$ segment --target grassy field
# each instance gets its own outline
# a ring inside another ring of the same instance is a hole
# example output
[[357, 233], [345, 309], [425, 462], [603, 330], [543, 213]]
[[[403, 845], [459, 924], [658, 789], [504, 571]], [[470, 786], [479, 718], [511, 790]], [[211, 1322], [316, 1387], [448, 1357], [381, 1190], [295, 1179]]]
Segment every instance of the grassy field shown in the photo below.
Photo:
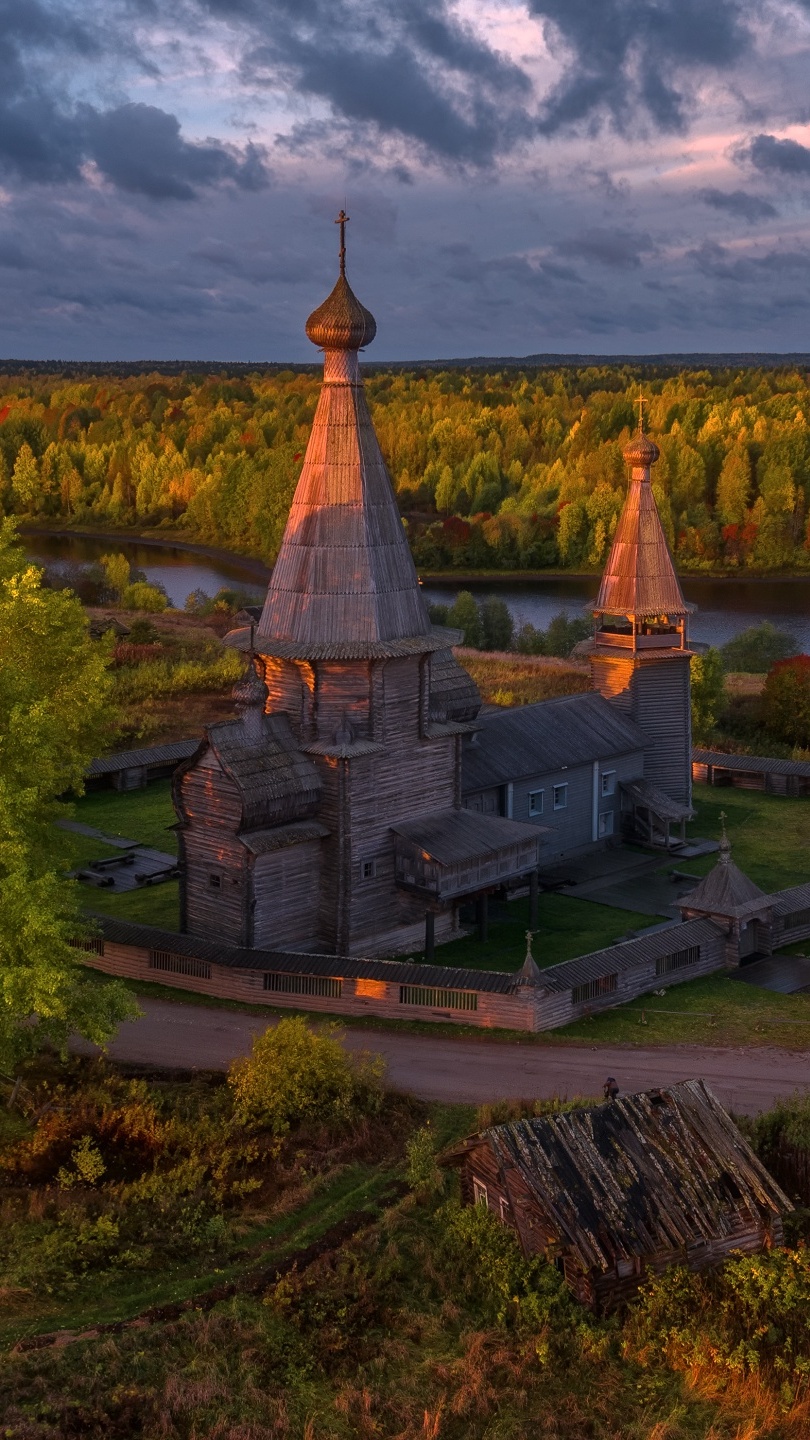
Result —
[[[653, 917], [556, 893], [546, 893], [539, 896], [539, 925], [531, 949], [538, 965], [546, 967], [607, 946], [626, 936], [628, 932], [641, 930], [656, 922]], [[526, 954], [526, 933], [529, 923], [529, 898], [521, 898], [505, 905], [506, 918], [491, 919], [488, 939], [484, 944], [473, 934], [437, 948], [436, 959], [439, 964], [464, 968], [513, 972], [522, 965]]]
[[133, 840], [170, 854], [177, 854], [177, 843], [175, 833], [171, 828], [177, 820], [171, 801], [171, 780], [152, 781], [146, 788], [128, 792], [120, 792], [110, 788], [87, 793], [76, 802], [74, 818], [111, 836]]
[[460, 661], [476, 683], [485, 704], [497, 704], [502, 706], [521, 705], [581, 692], [591, 688], [587, 667], [551, 657], [535, 656], [524, 656], [509, 652], [485, 652], [464, 648], [454, 651]]
[[88, 891], [84, 909], [121, 919], [174, 931], [179, 931], [179, 881], [166, 881], [159, 885], [117, 893], [109, 890]]
[[[810, 880], [810, 800], [775, 796], [753, 791], [696, 785], [693, 796], [696, 818], [689, 828], [692, 835], [719, 838], [721, 827], [720, 813], [725, 811], [728, 836], [731, 842], [733, 859], [748, 876], [767, 893]], [[683, 863], [682, 869], [701, 876], [713, 867], [716, 857], [711, 855]]]

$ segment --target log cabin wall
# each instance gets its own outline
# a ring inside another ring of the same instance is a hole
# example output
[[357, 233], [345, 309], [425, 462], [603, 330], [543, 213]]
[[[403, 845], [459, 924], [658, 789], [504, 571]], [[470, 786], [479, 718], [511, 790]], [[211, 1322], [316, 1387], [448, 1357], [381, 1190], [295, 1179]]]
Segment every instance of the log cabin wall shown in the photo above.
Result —
[[250, 901], [247, 856], [237, 837], [242, 813], [241, 798], [237, 787], [224, 771], [210, 748], [193, 767], [179, 773], [175, 787], [175, 803], [183, 820], [178, 835], [181, 873], [182, 923], [191, 933], [206, 937], [214, 933], [220, 935], [225, 943], [246, 944]]
[[251, 944], [259, 949], [273, 949], [282, 933], [285, 945], [306, 950], [317, 950], [317, 921], [321, 863], [321, 840], [310, 840], [257, 856], [253, 863], [253, 886], [254, 902]]
[[644, 758], [644, 778], [680, 803], [691, 804], [692, 759], [691, 732], [690, 673], [691, 654], [687, 651], [667, 651], [658, 655], [652, 653], [619, 655], [607, 654], [597, 648], [591, 654], [591, 665], [594, 687], [632, 719], [648, 737], [650, 742]]

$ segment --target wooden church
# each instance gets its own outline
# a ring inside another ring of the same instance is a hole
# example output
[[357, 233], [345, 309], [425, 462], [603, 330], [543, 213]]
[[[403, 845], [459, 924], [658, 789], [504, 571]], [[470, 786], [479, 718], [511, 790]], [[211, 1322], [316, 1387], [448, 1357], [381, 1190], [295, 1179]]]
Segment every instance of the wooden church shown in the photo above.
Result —
[[476, 687], [451, 653], [459, 633], [431, 626], [389, 477], [369, 415], [358, 364], [358, 351], [374, 339], [377, 325], [347, 284], [342, 224], [339, 277], [331, 295], [308, 319], [305, 333], [324, 353], [324, 382], [302, 471], [258, 626], [231, 633], [227, 640], [250, 656], [251, 669], [238, 694], [241, 719], [210, 726], [195, 756], [175, 774], [175, 803], [179, 818], [182, 928], [194, 936], [216, 936], [233, 945], [352, 954], [426, 947], [457, 932], [460, 900], [537, 871], [541, 833], [535, 825], [470, 812], [461, 806], [461, 741], [475, 722], [481, 703]]
[[660, 452], [641, 430], [624, 452], [633, 477], [594, 610], [596, 629], [591, 654], [594, 693], [480, 716], [481, 695], [451, 651], [462, 636], [429, 621], [388, 474], [367, 407], [357, 356], [376, 336], [375, 319], [353, 294], [345, 274], [345, 216], [341, 213], [340, 273], [332, 293], [307, 321], [306, 334], [324, 354], [324, 382], [295, 496], [259, 623], [231, 633], [226, 642], [246, 653], [247, 674], [236, 690], [240, 719], [209, 726], [196, 752], [174, 775], [181, 873], [181, 926], [188, 934], [237, 946], [350, 955], [425, 950], [458, 934], [461, 902], [536, 880], [540, 863], [626, 834], [657, 842], [692, 813], [687, 611], [651, 492], [650, 469]]

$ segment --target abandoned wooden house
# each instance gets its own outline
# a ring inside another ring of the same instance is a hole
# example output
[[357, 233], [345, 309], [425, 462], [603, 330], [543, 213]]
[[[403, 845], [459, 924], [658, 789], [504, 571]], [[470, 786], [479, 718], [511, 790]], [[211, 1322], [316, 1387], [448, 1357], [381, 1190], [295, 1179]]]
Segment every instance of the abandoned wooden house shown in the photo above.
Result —
[[514, 1229], [525, 1256], [544, 1255], [559, 1268], [576, 1298], [596, 1311], [605, 1312], [630, 1299], [644, 1278], [677, 1264], [699, 1271], [738, 1251], [753, 1252], [783, 1243], [783, 1215], [794, 1208], [703, 1081], [690, 1080], [672, 1086], [617, 1098], [604, 1104], [500, 1125], [472, 1136], [445, 1153], [441, 1163], [459, 1171], [463, 1199], [469, 1204], [483, 1204]]
[[225, 638], [248, 658], [249, 672], [239, 689], [240, 720], [210, 726], [194, 754], [175, 773], [174, 796], [179, 822], [182, 927], [186, 932], [240, 946], [274, 946], [346, 955], [395, 953], [419, 947], [432, 958], [434, 943], [458, 935], [460, 903], [476, 898], [484, 928], [487, 894], [535, 883], [539, 866], [628, 835], [663, 844], [691, 812], [688, 615], [651, 492], [650, 469], [659, 451], [640, 431], [624, 452], [633, 474], [594, 611], [597, 626], [591, 658], [594, 693], [482, 717], [480, 694], [451, 651], [460, 633], [431, 625], [364, 394], [357, 354], [375, 338], [376, 322], [348, 287], [342, 216], [340, 272], [332, 294], [307, 320], [306, 334], [324, 353], [324, 382], [297, 488], [260, 619]]

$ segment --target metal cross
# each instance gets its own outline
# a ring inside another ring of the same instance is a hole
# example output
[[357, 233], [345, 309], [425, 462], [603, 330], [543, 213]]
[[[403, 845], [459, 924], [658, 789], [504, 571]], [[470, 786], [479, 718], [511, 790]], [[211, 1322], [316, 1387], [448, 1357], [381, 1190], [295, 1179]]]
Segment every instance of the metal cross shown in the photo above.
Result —
[[526, 960], [530, 960], [533, 959], [532, 952], [532, 945], [533, 933], [530, 929], [525, 932], [526, 943], [527, 942]]
[[345, 225], [350, 219], [343, 208], [341, 210], [335, 222], [340, 226], [340, 247], [339, 251], [340, 269], [340, 274], [345, 277], [345, 258], [346, 254], [345, 237]]
[[640, 394], [636, 402], [639, 408], [639, 421], [638, 425], [639, 433], [643, 433], [643, 407], [647, 402], [643, 394]]

